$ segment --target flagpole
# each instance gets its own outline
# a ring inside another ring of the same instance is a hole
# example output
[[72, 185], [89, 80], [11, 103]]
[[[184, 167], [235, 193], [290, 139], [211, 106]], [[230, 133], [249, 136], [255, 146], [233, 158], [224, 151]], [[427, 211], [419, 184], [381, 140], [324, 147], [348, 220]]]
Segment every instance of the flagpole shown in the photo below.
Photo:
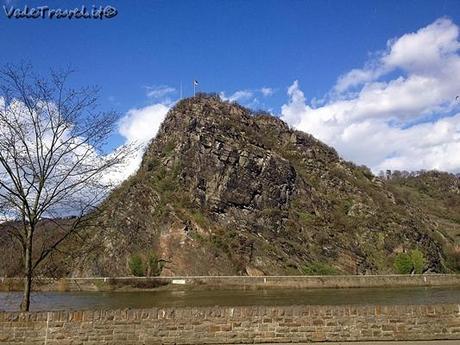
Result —
[[180, 99], [181, 101], [183, 97], [182, 88], [182, 81], [180, 81]]
[[194, 96], [195, 98], [196, 89], [196, 85], [195, 80], [193, 80], [193, 84]]

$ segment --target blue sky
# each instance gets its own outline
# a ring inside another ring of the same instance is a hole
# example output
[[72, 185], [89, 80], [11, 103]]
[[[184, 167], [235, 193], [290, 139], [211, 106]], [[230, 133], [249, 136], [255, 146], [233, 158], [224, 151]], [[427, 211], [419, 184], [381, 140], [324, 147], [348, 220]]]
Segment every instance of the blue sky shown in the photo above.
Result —
[[[77, 69], [73, 81], [80, 85], [96, 84], [102, 87], [101, 103], [104, 107], [113, 108], [122, 114], [178, 99], [181, 80], [185, 97], [192, 94], [192, 79], [198, 79], [202, 91], [223, 92], [226, 98], [240, 90], [240, 101], [256, 108], [268, 109], [300, 129], [309, 131], [338, 149], [344, 156], [377, 169], [384, 167], [388, 152], [380, 152], [379, 160], [365, 158], [362, 152], [330, 139], [319, 130], [302, 124], [298, 118], [311, 116], [308, 109], [336, 103], [339, 97], [330, 95], [340, 78], [354, 69], [370, 70], [367, 66], [380, 63], [377, 59], [388, 46], [388, 42], [426, 27], [441, 18], [447, 18], [454, 27], [460, 24], [460, 1], [287, 1], [277, 0], [153, 1], [10, 1], [2, 3], [14, 7], [46, 5], [57, 8], [71, 8], [86, 5], [112, 4], [120, 11], [115, 18], [102, 20], [25, 20], [7, 19], [2, 10], [0, 17], [0, 33], [3, 43], [0, 64], [24, 60], [29, 61], [40, 70], [70, 65]], [[441, 110], [442, 116], [433, 113], [431, 105], [427, 105], [428, 110], [418, 109], [411, 119], [399, 117], [390, 110], [385, 121], [390, 122], [401, 120], [401, 127], [420, 123], [419, 118], [453, 118], [456, 109]], [[357, 83], [358, 91], [373, 82], [391, 82], [399, 77], [408, 78], [413, 71], [403, 65], [394, 65], [392, 69], [381, 73], [377, 76]], [[447, 163], [427, 162], [421, 165], [408, 163], [407, 159], [396, 162], [386, 161], [387, 167], [412, 169], [423, 168], [440, 168], [458, 172], [460, 164], [451, 166]], [[112, 144], [116, 145], [126, 140], [126, 135], [116, 135]], [[391, 156], [398, 156], [399, 148], [391, 148]], [[347, 94], [341, 97], [352, 98], [351, 91], [346, 86]], [[297, 116], [286, 114], [296, 108]], [[292, 100], [296, 95], [301, 98], [298, 104]], [[445, 106], [444, 98], [435, 105]], [[271, 88], [264, 95], [260, 88]], [[458, 55], [456, 48], [448, 54]], [[340, 134], [346, 139], [345, 128]], [[315, 98], [323, 101], [311, 104]]]

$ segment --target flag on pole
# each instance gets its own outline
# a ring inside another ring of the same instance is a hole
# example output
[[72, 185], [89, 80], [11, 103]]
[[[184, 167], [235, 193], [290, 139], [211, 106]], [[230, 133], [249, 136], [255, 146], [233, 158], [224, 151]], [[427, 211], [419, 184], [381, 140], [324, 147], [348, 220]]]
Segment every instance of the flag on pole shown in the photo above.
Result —
[[196, 86], [198, 86], [198, 84], [199, 84], [197, 80], [193, 80], [193, 94], [195, 98], [196, 90]]

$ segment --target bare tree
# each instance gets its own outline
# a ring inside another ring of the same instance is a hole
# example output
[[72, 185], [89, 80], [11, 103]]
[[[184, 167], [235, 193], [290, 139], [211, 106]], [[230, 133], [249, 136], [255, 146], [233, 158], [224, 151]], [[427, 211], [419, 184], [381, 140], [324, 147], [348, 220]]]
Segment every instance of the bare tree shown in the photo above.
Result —
[[[24, 293], [20, 309], [28, 312], [30, 305], [30, 295], [33, 277], [37, 267], [65, 241], [85, 228], [94, 218], [95, 211], [107, 194], [113, 184], [110, 177], [116, 166], [123, 162], [130, 152], [128, 147], [121, 148], [110, 154], [103, 154], [103, 148], [112, 132], [118, 118], [116, 113], [98, 111], [98, 89], [91, 87], [76, 89], [67, 87], [67, 81], [72, 71], [58, 72], [51, 72], [44, 78], [35, 74], [30, 66], [21, 66], [6, 65], [0, 72], [0, 217], [19, 225], [20, 231], [11, 232], [22, 248], [22, 254], [24, 274]], [[67, 218], [65, 222], [55, 222], [61, 228], [35, 249], [34, 239], [39, 223], [45, 219], [52, 220], [63, 217]]]

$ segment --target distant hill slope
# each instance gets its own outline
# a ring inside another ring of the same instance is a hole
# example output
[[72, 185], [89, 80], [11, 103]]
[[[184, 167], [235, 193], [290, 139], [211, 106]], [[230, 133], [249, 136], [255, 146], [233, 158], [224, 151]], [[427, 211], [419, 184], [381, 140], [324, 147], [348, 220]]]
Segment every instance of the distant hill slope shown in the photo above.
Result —
[[460, 176], [438, 171], [426, 171], [411, 173], [407, 173], [396, 171], [391, 175], [386, 183], [390, 188], [394, 188], [395, 192], [406, 205], [410, 205], [417, 208], [422, 214], [430, 218], [431, 224], [432, 236], [442, 243], [448, 257], [448, 266], [456, 270], [460, 269]]
[[367, 169], [342, 160], [333, 149], [305, 133], [293, 130], [280, 120], [266, 114], [254, 114], [237, 104], [222, 101], [216, 96], [201, 95], [179, 102], [168, 114], [157, 135], [146, 151], [139, 171], [120, 186], [106, 201], [104, 214], [100, 219], [100, 230], [90, 235], [99, 248], [71, 262], [73, 275], [129, 275], [133, 257], [140, 256], [147, 262], [160, 260], [163, 265], [162, 275], [287, 275], [314, 271], [318, 266], [327, 273], [361, 274], [368, 273], [394, 273], [393, 262], [397, 253], [417, 248], [423, 252], [428, 262], [426, 269], [433, 272], [444, 272], [455, 268], [455, 233], [458, 229], [458, 199], [451, 205], [442, 188], [435, 196], [420, 190], [418, 183], [410, 179], [384, 180], [377, 178]]

